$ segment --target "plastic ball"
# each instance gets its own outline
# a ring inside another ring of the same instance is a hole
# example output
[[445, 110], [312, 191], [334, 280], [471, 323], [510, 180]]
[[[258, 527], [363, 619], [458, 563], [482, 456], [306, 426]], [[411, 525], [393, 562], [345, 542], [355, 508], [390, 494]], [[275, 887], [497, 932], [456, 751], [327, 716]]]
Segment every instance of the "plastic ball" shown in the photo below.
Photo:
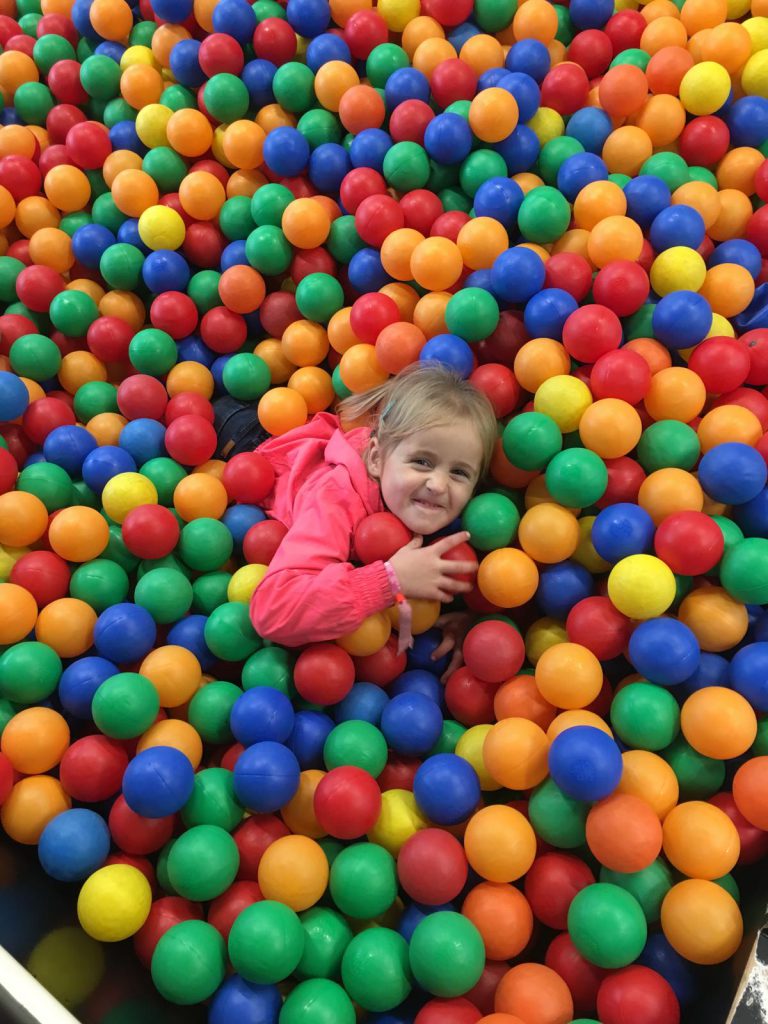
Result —
[[97, 941], [108, 942], [120, 941], [133, 935], [143, 924], [148, 916], [151, 904], [151, 890], [146, 877], [136, 868], [121, 863], [100, 868], [89, 877], [83, 885], [78, 896], [77, 907], [78, 919], [85, 932]]

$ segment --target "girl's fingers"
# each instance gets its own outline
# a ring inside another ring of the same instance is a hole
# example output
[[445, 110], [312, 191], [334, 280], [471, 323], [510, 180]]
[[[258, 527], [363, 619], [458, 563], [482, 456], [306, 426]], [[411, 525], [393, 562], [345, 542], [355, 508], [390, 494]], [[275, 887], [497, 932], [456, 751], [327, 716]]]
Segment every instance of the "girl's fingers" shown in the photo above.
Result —
[[441, 568], [443, 572], [451, 574], [466, 574], [475, 572], [478, 567], [478, 562], [461, 561], [443, 560]]
[[467, 541], [470, 536], [469, 532], [462, 531], [441, 539], [430, 546], [432, 550], [439, 554], [445, 553], [460, 544]]

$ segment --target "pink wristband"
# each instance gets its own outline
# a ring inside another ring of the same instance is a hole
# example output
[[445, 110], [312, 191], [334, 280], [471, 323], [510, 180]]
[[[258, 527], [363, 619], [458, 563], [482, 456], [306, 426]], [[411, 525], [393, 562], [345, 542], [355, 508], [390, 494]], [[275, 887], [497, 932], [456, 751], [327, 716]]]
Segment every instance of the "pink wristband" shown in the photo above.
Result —
[[399, 609], [398, 654], [413, 647], [412, 622], [412, 610], [409, 602], [401, 590], [398, 578], [394, 568], [388, 560], [384, 564], [395, 601]]

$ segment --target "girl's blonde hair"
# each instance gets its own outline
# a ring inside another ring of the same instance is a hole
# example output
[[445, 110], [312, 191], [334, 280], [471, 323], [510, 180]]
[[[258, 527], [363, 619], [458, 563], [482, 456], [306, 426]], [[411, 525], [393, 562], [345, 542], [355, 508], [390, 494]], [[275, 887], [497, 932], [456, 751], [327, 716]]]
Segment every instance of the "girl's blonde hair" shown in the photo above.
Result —
[[343, 426], [366, 425], [376, 437], [384, 455], [415, 432], [440, 426], [453, 425], [458, 421], [471, 422], [477, 430], [482, 446], [483, 455], [480, 476], [484, 476], [488, 471], [498, 435], [498, 427], [493, 407], [484, 393], [454, 371], [439, 362], [421, 362], [407, 367], [384, 383], [363, 393], [351, 396], [339, 402], [338, 411]]

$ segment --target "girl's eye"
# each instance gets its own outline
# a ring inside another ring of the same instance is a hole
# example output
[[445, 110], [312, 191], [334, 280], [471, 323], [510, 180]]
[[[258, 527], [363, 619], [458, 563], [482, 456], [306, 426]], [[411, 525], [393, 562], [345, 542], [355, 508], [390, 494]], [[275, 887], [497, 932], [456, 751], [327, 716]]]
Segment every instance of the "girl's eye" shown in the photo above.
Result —
[[424, 458], [416, 458], [412, 460], [416, 465], [425, 466], [429, 466], [429, 461]]
[[469, 479], [469, 474], [466, 470], [460, 469], [456, 469], [452, 472], [456, 475], [464, 478], [465, 479]]

